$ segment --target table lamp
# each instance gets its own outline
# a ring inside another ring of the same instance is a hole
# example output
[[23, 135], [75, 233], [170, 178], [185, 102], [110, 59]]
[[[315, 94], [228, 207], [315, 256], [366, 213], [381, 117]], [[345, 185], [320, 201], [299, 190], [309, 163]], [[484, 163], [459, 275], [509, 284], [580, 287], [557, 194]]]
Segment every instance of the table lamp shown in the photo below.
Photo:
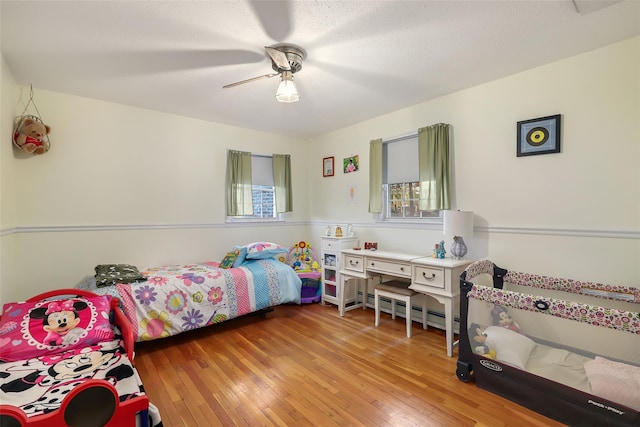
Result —
[[469, 237], [473, 235], [473, 212], [469, 211], [462, 211], [444, 210], [444, 227], [443, 234], [453, 236], [453, 242], [450, 249], [452, 256], [456, 259], [461, 259], [467, 254], [467, 247], [462, 237]]

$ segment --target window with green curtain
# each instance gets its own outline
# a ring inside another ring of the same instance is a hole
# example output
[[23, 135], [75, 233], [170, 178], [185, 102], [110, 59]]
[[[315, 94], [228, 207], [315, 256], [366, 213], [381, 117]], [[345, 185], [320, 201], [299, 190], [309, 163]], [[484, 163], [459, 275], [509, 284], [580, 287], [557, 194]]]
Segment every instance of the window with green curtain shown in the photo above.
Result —
[[252, 180], [251, 153], [232, 150], [228, 150], [227, 155], [226, 210], [227, 216], [249, 216], [253, 215], [252, 189]]
[[431, 126], [420, 128], [418, 132], [419, 184], [420, 182], [419, 203], [419, 210], [446, 210], [450, 209], [450, 193], [449, 162], [449, 124], [440, 123]]
[[450, 125], [442, 123], [422, 128], [415, 132], [385, 140], [373, 140], [370, 145], [370, 186], [369, 209], [370, 213], [382, 213], [382, 219], [387, 220], [416, 219], [438, 219], [442, 210], [450, 209], [449, 146], [449, 135]]
[[293, 204], [292, 199], [292, 186], [291, 163], [290, 155], [273, 154], [273, 176], [275, 189], [276, 207], [276, 212], [280, 213], [292, 211]]

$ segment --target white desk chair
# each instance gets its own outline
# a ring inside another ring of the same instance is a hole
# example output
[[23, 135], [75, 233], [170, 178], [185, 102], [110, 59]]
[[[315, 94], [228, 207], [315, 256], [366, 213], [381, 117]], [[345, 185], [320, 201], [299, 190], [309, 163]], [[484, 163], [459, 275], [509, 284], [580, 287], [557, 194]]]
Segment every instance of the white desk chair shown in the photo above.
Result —
[[403, 301], [405, 304], [405, 311], [407, 334], [407, 338], [411, 337], [412, 316], [411, 316], [413, 301], [418, 298], [422, 300], [422, 317], [423, 329], [427, 330], [427, 301], [425, 296], [408, 288], [409, 283], [398, 281], [392, 281], [379, 284], [375, 286], [374, 296], [375, 300], [375, 326], [378, 327], [380, 322], [380, 297], [385, 297], [391, 299], [391, 309], [392, 319], [395, 319], [396, 311], [396, 301]]

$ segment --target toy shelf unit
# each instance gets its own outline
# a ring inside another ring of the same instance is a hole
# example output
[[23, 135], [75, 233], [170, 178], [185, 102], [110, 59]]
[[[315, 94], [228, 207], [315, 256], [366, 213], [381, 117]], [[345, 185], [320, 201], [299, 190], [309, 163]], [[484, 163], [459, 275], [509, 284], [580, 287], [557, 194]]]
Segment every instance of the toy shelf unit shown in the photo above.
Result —
[[[329, 304], [339, 305], [340, 297], [340, 269], [342, 256], [341, 249], [353, 248], [357, 243], [357, 236], [351, 236], [349, 237], [321, 237], [322, 244], [321, 268], [322, 272], [321, 287], [322, 291], [322, 304]], [[347, 300], [346, 303], [354, 302]]]
[[321, 296], [320, 281], [322, 274], [320, 265], [317, 261], [317, 253], [310, 243], [305, 241], [299, 241], [290, 248], [287, 258], [287, 264], [291, 266], [302, 281], [301, 292], [301, 304], [307, 304], [321, 301]]

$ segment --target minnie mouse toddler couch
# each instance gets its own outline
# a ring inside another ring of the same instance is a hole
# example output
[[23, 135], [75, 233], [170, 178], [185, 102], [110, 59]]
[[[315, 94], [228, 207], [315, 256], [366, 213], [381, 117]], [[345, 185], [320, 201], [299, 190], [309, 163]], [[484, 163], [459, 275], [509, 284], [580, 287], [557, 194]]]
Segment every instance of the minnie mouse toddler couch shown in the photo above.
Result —
[[515, 272], [497, 267], [489, 259], [470, 264], [461, 276], [459, 355], [456, 374], [465, 383], [473, 377], [477, 385], [549, 417], [572, 426], [640, 426], [640, 293], [640, 288], [610, 285]]
[[49, 427], [55, 426], [112, 427], [161, 426], [159, 414], [149, 402], [137, 372], [133, 365], [133, 338], [130, 325], [118, 305], [118, 300], [109, 296], [100, 296], [87, 291], [75, 289], [63, 289], [38, 295], [26, 301], [5, 304], [0, 321], [0, 427], [16, 426]]

